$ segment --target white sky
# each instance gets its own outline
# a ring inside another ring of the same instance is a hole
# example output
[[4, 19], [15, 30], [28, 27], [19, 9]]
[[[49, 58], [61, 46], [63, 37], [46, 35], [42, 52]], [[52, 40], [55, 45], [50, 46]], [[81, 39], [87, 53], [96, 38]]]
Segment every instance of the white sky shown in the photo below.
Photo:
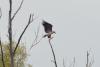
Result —
[[[19, 35], [27, 23], [28, 19], [30, 13], [34, 13], [35, 17], [38, 17], [38, 19], [33, 22], [27, 30], [25, 34], [22, 39], [22, 42], [26, 43], [27, 49], [29, 49], [31, 45], [34, 38], [34, 31], [36, 31], [40, 21], [40, 23], [41, 25], [41, 21], [43, 19], [53, 24], [54, 27], [53, 28], [56, 32], [57, 33], [52, 41], [52, 42], [55, 52], [57, 58], [57, 62], [59, 66], [59, 67], [63, 67], [62, 64], [62, 62], [63, 58], [64, 58], [66, 62], [66, 66], [69, 66], [74, 56], [76, 58], [76, 62], [75, 66], [78, 67], [84, 67], [86, 62], [86, 51], [90, 49], [90, 47], [93, 52], [95, 61], [93, 66], [95, 67], [99, 67], [100, 65], [100, 52], [99, 54], [100, 48], [100, 8], [100, 0], [58, 0], [60, 1], [56, 0], [24, 0], [24, 1], [23, 5], [21, 9], [16, 17], [13, 22], [13, 34], [14, 40], [17, 40]], [[47, 39], [43, 39], [37, 46], [33, 47], [31, 51], [28, 50], [29, 53], [30, 55], [28, 58], [28, 63], [32, 64], [33, 66], [34, 67], [52, 67], [54, 66], [51, 60], [53, 60], [52, 54]], [[8, 17], [9, 1], [7, 0], [0, 0], [0, 6], [2, 10], [3, 15], [0, 21], [0, 29], [1, 37], [3, 41], [7, 41], [7, 31]], [[13, 0], [13, 7], [14, 11], [13, 12], [18, 8], [19, 2], [21, 2], [21, 0]], [[43, 28], [40, 24], [40, 30], [41, 30], [39, 34], [40, 36], [44, 34]]]

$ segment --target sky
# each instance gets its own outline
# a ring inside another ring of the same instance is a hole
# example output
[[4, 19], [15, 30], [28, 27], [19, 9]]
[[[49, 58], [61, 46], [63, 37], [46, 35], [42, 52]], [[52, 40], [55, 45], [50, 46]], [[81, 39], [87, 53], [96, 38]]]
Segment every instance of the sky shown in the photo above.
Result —
[[[52, 53], [47, 38], [42, 39], [40, 43], [32, 48], [31, 50], [29, 49], [33, 42], [35, 37], [35, 33], [37, 30], [38, 26], [40, 26], [40, 28], [38, 40], [42, 37], [41, 36], [45, 34], [42, 24], [41, 24], [43, 19], [47, 21], [53, 25], [53, 30], [57, 32], [56, 33], [53, 37], [54, 37], [51, 42], [54, 49], [55, 53], [57, 59], [58, 67], [63, 67], [63, 60], [64, 58], [66, 67], [70, 67], [71, 62], [72, 63], [74, 56], [76, 61], [75, 63], [75, 67], [84, 67], [86, 63], [86, 52], [89, 51], [94, 58], [94, 62], [93, 67], [99, 67], [100, 65], [100, 53], [99, 55], [100, 47], [100, 6], [100, 1], [98, 0], [40, 0], [24, 0], [24, 2], [21, 9], [16, 16], [16, 17], [13, 21], [13, 39], [16, 41], [24, 28], [28, 21], [29, 15], [30, 13], [34, 13], [34, 18], [36, 18], [33, 22], [29, 27], [25, 33], [21, 41], [23, 44], [24, 42], [26, 47], [29, 55], [27, 61], [27, 63], [29, 63], [35, 67], [54, 67], [54, 65], [52, 61], [53, 59]], [[0, 20], [0, 32], [2, 40], [3, 41], [8, 41], [7, 37], [8, 17], [9, 5], [9, 1], [7, 0], [0, 0], [0, 6], [2, 10], [2, 17]], [[14, 13], [20, 4], [21, 0], [13, 0], [13, 13]]]

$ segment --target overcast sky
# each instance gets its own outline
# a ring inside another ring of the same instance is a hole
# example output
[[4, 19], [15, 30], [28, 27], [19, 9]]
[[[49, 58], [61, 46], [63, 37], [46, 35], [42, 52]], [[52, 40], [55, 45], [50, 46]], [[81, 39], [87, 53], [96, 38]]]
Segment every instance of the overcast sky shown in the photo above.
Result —
[[[28, 52], [30, 55], [28, 58], [28, 63], [32, 64], [33, 66], [34, 67], [54, 67], [54, 66], [53, 62], [51, 62], [53, 59], [50, 47], [47, 38], [43, 39], [37, 46], [33, 47], [31, 51], [29, 49], [32, 43], [35, 36], [34, 32], [37, 31], [37, 27], [38, 27], [40, 23], [40, 27], [39, 38], [44, 34], [44, 30], [42, 25], [41, 24], [41, 23], [43, 19], [47, 21], [52, 24], [53, 24], [53, 28], [56, 32], [56, 35], [54, 35], [54, 39], [52, 40], [52, 44], [54, 48], [57, 60], [58, 65], [59, 67], [63, 67], [62, 64], [63, 58], [65, 59], [66, 67], [68, 67], [71, 63], [74, 57], [76, 58], [76, 62], [75, 66], [78, 67], [85, 67], [86, 61], [86, 54], [87, 50], [89, 50], [91, 51], [91, 55], [94, 54], [94, 61], [95, 61], [93, 66], [95, 67], [99, 67], [100, 65], [100, 52], [99, 54], [100, 48], [100, 0], [24, 0], [23, 6], [22, 7], [18, 14], [17, 14], [15, 19], [13, 21], [13, 39], [16, 41], [21, 33], [21, 32], [27, 23], [29, 16], [30, 13], [34, 13], [35, 16], [33, 17], [37, 18], [30, 26], [23, 37], [21, 42], [24, 42], [28, 50]], [[7, 37], [8, 17], [9, 4], [9, 0], [0, 0], [0, 6], [2, 10], [2, 17], [0, 21], [0, 31], [1, 37], [3, 41], [7, 41]], [[19, 3], [20, 5], [21, 0], [13, 0], [13, 12], [17, 10]]]

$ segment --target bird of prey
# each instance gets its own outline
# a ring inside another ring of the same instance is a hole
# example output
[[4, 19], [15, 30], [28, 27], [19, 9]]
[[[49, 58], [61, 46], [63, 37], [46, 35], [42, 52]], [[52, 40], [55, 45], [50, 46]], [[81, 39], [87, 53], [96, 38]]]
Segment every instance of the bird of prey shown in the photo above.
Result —
[[55, 31], [52, 31], [52, 29], [53, 25], [44, 20], [43, 20], [42, 24], [44, 28], [44, 29], [47, 34], [43, 36], [45, 37], [48, 36], [46, 37], [51, 38], [51, 36], [54, 32], [55, 34]]

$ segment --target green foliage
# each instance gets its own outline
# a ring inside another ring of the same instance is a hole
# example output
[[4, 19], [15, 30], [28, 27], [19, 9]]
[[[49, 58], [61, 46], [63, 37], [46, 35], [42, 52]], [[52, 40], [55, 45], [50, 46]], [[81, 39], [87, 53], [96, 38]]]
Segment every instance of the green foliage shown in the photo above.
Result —
[[[20, 44], [15, 54], [14, 59], [14, 61], [15, 65], [14, 63], [15, 67], [25, 67], [25, 61], [27, 57], [27, 54], [25, 46], [22, 44]], [[5, 65], [6, 67], [10, 67], [10, 58], [9, 45], [8, 43], [4, 44], [2, 42], [3, 51], [4, 55], [4, 59]], [[1, 55], [1, 50], [0, 52], [0, 67], [2, 67], [2, 61], [1, 58], [2, 60]], [[16, 43], [14, 41], [13, 44], [13, 48], [14, 48]]]

